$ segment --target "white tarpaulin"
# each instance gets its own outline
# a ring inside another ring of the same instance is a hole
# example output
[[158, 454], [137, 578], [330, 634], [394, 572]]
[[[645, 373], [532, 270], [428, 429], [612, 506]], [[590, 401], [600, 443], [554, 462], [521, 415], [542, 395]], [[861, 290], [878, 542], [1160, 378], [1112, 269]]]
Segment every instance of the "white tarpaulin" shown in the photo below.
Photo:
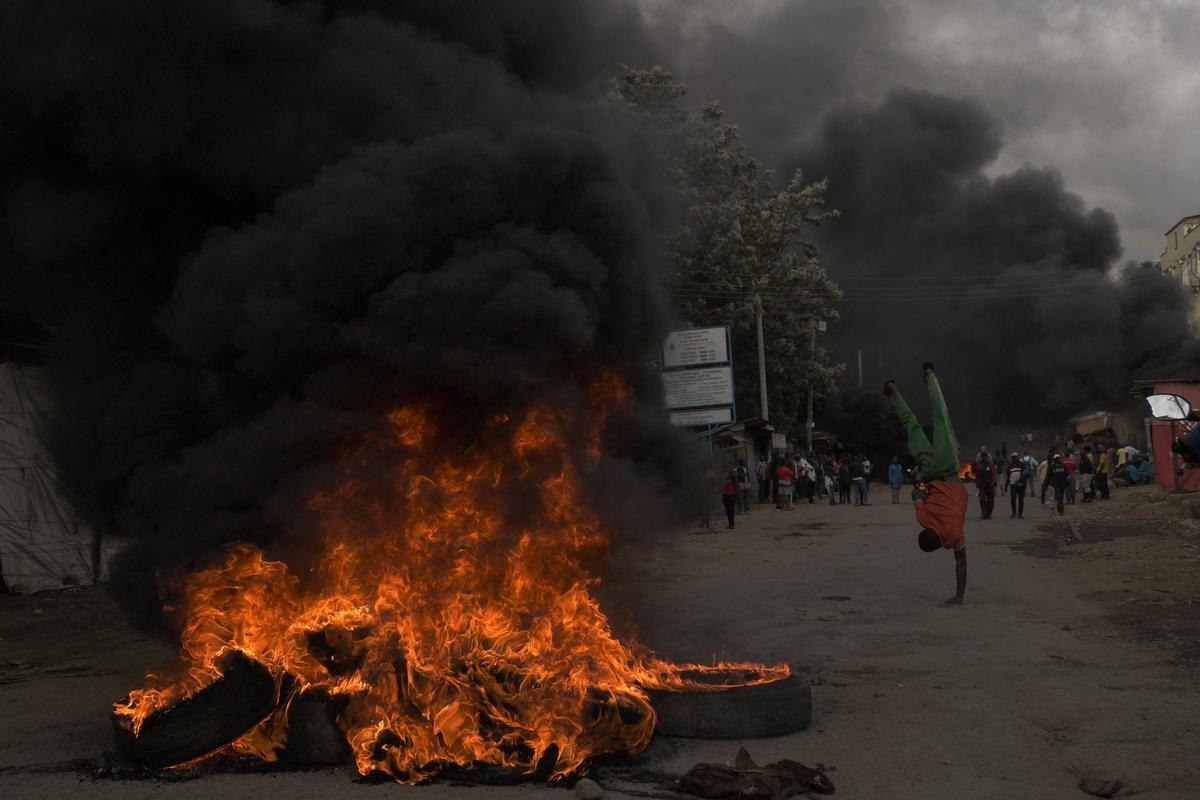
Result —
[[58, 484], [50, 458], [41, 438], [42, 415], [45, 405], [40, 368], [0, 363], [0, 573], [9, 590], [22, 593], [95, 582], [92, 531], [82, 524]]

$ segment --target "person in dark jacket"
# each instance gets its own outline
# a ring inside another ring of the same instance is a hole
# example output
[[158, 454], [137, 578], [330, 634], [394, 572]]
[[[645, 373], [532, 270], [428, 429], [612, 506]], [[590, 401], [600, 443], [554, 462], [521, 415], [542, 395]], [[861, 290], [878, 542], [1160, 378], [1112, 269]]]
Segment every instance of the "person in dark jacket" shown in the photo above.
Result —
[[995, 466], [991, 461], [991, 457], [986, 451], [981, 453], [979, 461], [974, 465], [975, 479], [981, 512], [981, 519], [985, 520], [990, 519], [994, 509], [997, 478]]
[[1078, 473], [1077, 480], [1079, 490], [1082, 495], [1083, 502], [1087, 503], [1094, 499], [1094, 489], [1093, 484], [1095, 472], [1095, 464], [1090, 446], [1085, 446], [1080, 456], [1077, 469]]
[[866, 500], [865, 482], [865, 478], [862, 460], [858, 455], [851, 457], [848, 469], [851, 480], [856, 492], [855, 497], [855, 506], [864, 505]]
[[1055, 453], [1047, 467], [1046, 474], [1041, 489], [1041, 502], [1045, 503], [1047, 487], [1053, 487], [1054, 491], [1058, 514], [1062, 515], [1064, 511], [1064, 501], [1067, 489], [1069, 474], [1061, 456]]
[[782, 457], [777, 454], [771, 456], [767, 469], [769, 477], [770, 497], [778, 507], [778, 477], [777, 473], [779, 468], [783, 462]]
[[839, 502], [844, 505], [850, 503], [850, 495], [852, 483], [852, 479], [848, 463], [844, 456], [840, 462], [837, 475], [838, 476]]
[[815, 491], [818, 498], [824, 497], [825, 491], [825, 477], [823, 460], [817, 457], [811, 451], [806, 458], [812, 466], [815, 474]]
[[756, 468], [756, 476], [758, 484], [759, 496], [758, 500], [760, 504], [768, 502], [771, 495], [771, 482], [768, 473], [770, 462], [767, 456], [764, 455], [760, 460]]
[[1023, 511], [1025, 491], [1029, 478], [1025, 464], [1017, 454], [1013, 452], [1006, 473], [1005, 487], [1009, 493], [1011, 510], [1010, 519], [1015, 518], [1019, 519], [1023, 518]]

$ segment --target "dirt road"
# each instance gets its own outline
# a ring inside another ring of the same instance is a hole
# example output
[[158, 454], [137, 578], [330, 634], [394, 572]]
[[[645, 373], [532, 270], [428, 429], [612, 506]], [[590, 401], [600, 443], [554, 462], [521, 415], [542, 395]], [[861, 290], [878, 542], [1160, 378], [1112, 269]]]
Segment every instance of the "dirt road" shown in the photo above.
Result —
[[[1200, 552], [1200, 533], [1152, 490], [1126, 490], [1108, 505], [1069, 508], [1083, 544], [1043, 509], [1030, 508], [1022, 521], [1007, 519], [1007, 498], [998, 498], [996, 518], [968, 523], [969, 584], [965, 606], [945, 609], [940, 602], [954, 592], [953, 560], [949, 552], [920, 553], [910, 503], [893, 506], [877, 486], [870, 507], [802, 506], [788, 513], [761, 505], [732, 532], [679, 534], [617, 554], [603, 595], [617, 624], [636, 616], [642, 639], [667, 657], [705, 661], [720, 658], [790, 661], [814, 683], [814, 726], [800, 735], [744, 743], [760, 762], [782, 757], [834, 766], [839, 798], [1081, 798], [1080, 777], [1116, 778], [1148, 800], [1200, 797], [1200, 684], [1193, 623], [1200, 621], [1200, 593], [1192, 577]], [[82, 791], [93, 797], [349, 797], [371, 792], [418, 797], [566, 797], [562, 788], [364, 787], [350, 770], [212, 775], [176, 782], [93, 780], [87, 763], [110, 746], [107, 706], [170, 654], [127, 627], [99, 592], [83, 591], [0, 600], [0, 797], [62, 797]], [[699, 760], [729, 761], [739, 743], [658, 740], [634, 766], [648, 773], [677, 775]]]

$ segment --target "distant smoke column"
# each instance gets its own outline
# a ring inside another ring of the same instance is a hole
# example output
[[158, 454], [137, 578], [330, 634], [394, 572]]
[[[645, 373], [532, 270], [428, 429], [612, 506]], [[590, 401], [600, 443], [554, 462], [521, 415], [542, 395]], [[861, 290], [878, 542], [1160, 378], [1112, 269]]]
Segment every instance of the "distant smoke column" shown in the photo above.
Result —
[[1109, 279], [1121, 248], [1112, 214], [1085, 206], [1053, 169], [1026, 168], [990, 179], [983, 172], [1000, 151], [999, 125], [976, 103], [913, 91], [895, 91], [877, 105], [851, 105], [834, 112], [796, 161], [809, 175], [830, 177], [830, 202], [843, 216], [821, 230], [822, 254], [847, 295], [841, 322], [831, 331], [835, 352], [848, 361], [865, 342], [888, 342], [888, 362], [866, 374], [868, 387], [889, 378], [915, 379], [924, 360], [936, 363], [964, 433], [1030, 421], [1047, 422], [1099, 405], [1127, 405], [1130, 378], [1166, 364], [1191, 363], [1192, 336], [1179, 310], [1187, 303], [1176, 287], [1150, 270], [1121, 271], [1117, 280]]

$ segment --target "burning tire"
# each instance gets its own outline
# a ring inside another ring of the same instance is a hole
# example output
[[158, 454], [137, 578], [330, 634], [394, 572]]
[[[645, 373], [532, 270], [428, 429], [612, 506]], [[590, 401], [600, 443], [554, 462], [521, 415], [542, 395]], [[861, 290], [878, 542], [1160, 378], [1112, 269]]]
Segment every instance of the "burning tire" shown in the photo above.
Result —
[[812, 712], [810, 687], [807, 681], [795, 674], [783, 679], [768, 683], [737, 686], [710, 691], [679, 692], [656, 690], [648, 691], [651, 703], [657, 713], [656, 736], [702, 739], [735, 739], [777, 736], [804, 730], [810, 724]]
[[207, 754], [233, 741], [265, 719], [275, 710], [278, 699], [276, 681], [265, 667], [236, 651], [225, 657], [221, 665], [222, 677], [184, 701], [148, 717], [137, 734], [133, 732], [128, 717], [114, 716], [113, 723], [116, 746], [121, 756], [143, 767], [160, 768], [181, 764]]

